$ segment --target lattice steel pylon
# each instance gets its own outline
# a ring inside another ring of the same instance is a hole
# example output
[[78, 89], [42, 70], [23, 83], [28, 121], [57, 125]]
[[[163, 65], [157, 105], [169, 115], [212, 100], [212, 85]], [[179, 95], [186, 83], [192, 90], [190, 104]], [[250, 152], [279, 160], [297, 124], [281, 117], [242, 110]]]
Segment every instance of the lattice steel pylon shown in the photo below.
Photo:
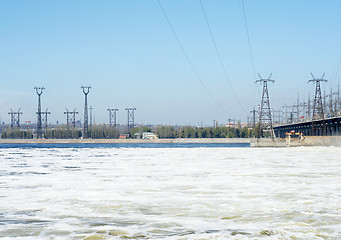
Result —
[[66, 112], [63, 113], [66, 114], [67, 118], [67, 127], [69, 128], [71, 125], [74, 129], [75, 128], [76, 122], [76, 114], [78, 114], [78, 111], [77, 113], [75, 108], [74, 111], [69, 111], [66, 107]]
[[250, 111], [251, 114], [252, 112], [252, 127], [254, 128], [256, 125], [256, 113], [258, 113], [257, 109], [256, 111], [254, 106], [253, 110]]
[[[314, 120], [324, 120], [324, 113], [322, 97], [321, 90], [320, 82], [327, 82], [327, 80], [323, 78], [325, 74], [324, 72], [321, 78], [315, 78], [315, 77], [311, 72], [313, 79], [309, 80], [308, 83], [311, 82], [315, 83], [315, 90], [313, 107], [312, 126], [312, 134], [315, 135], [316, 135], [315, 122]], [[325, 135], [326, 129], [325, 123], [323, 123], [323, 130], [322, 135]]]
[[82, 89], [85, 96], [84, 114], [84, 121], [83, 136], [84, 138], [88, 138], [89, 137], [88, 122], [88, 111], [87, 94], [88, 96], [90, 89], [93, 87], [89, 86], [81, 86]]
[[108, 108], [107, 110], [109, 113], [109, 124], [110, 126], [114, 126], [116, 129], [117, 125], [117, 117], [116, 112], [119, 110], [116, 108]]
[[11, 109], [10, 108], [11, 112], [7, 113], [10, 114], [11, 118], [11, 128], [13, 128], [15, 126], [19, 128], [20, 128], [20, 115], [24, 113], [20, 112], [20, 109], [16, 112]]
[[327, 80], [323, 78], [325, 74], [325, 73], [323, 74], [321, 78], [315, 78], [313, 74], [311, 72], [313, 79], [309, 80], [308, 83], [310, 82], [314, 82], [316, 87], [315, 88], [314, 100], [313, 109], [313, 115], [312, 119], [315, 120], [320, 119], [324, 119], [324, 111], [323, 106], [322, 95], [321, 91], [320, 82], [327, 82]]
[[49, 113], [47, 108], [45, 112], [42, 112], [43, 117], [42, 118], [42, 122], [45, 124], [43, 124], [45, 128], [45, 131], [48, 125], [48, 116], [47, 118], [48, 114], [52, 114], [51, 113], [50, 111]]
[[37, 120], [37, 139], [42, 138], [42, 120], [41, 103], [41, 96], [45, 88], [43, 87], [37, 87], [33, 88], [35, 89], [38, 96], [38, 103]]
[[255, 83], [259, 83], [257, 82], [263, 83], [263, 91], [261, 103], [259, 118], [260, 124], [258, 135], [258, 138], [263, 137], [264, 137], [264, 132], [266, 131], [270, 132], [272, 138], [274, 138], [274, 133], [272, 123], [271, 113], [268, 89], [267, 83], [270, 82], [272, 83], [276, 81], [270, 79], [272, 75], [271, 73], [267, 79], [263, 79], [260, 74], [257, 75], [261, 78], [260, 79], [255, 81]]
[[132, 127], [133, 129], [135, 125], [134, 120], [134, 111], [137, 109], [135, 108], [128, 108], [124, 109], [127, 110], [128, 124], [128, 130], [132, 129]]

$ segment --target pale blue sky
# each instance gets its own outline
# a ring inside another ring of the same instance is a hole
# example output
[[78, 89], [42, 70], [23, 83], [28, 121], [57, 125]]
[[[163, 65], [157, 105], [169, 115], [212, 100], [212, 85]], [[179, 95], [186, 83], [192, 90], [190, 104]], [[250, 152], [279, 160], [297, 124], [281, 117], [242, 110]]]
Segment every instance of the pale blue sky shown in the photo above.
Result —
[[[261, 88], [254, 84], [255, 78], [252, 67], [242, 9], [241, 0], [202, 0], [215, 41], [230, 81], [226, 79], [207, 26], [199, 0], [160, 0], [176, 34], [206, 89], [199, 80], [185, 57], [156, 0], [46, 1], [10, 1], [2, 0], [0, 4], [0, 77], [1, 81], [0, 96], [0, 115], [2, 121], [9, 122], [8, 110], [21, 108], [24, 113], [22, 120], [36, 121], [37, 98], [33, 86], [44, 86], [46, 89], [42, 96], [43, 109], [47, 108], [53, 113], [50, 117], [51, 122], [66, 122], [64, 112], [66, 107], [70, 110], [76, 107], [83, 119], [83, 108], [84, 98], [79, 86], [91, 84], [93, 88], [89, 95], [89, 105], [93, 106], [96, 122], [108, 122], [107, 108], [119, 108], [118, 121], [126, 123], [126, 107], [136, 107], [136, 122], [142, 124], [173, 124], [212, 125], [213, 119], [223, 123], [229, 118], [245, 120], [250, 110], [260, 103]], [[314, 86], [306, 83], [310, 78], [310, 71], [320, 76], [325, 71], [325, 78], [331, 81], [325, 85], [329, 91], [332, 82], [335, 88], [341, 70], [337, 75], [337, 68], [341, 53], [341, 12], [341, 0], [314, 0], [258, 1], [244, 0], [256, 72], [266, 78], [271, 72], [276, 82], [269, 87], [271, 104], [274, 108], [295, 102], [297, 93], [306, 97], [309, 91], [313, 94]]]

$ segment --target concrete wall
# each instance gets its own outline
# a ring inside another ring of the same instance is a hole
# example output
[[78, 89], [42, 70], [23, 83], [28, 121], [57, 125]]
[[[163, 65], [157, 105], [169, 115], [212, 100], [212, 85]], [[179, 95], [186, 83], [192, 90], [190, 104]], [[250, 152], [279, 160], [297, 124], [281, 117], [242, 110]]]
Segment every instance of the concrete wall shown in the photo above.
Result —
[[278, 138], [273, 139], [271, 138], [262, 138], [258, 139], [252, 139], [250, 143], [250, 147], [287, 147], [286, 141], [281, 140]]
[[304, 146], [334, 146], [341, 147], [341, 136], [327, 136], [323, 137], [313, 136], [306, 136], [302, 142], [301, 145]]
[[341, 147], [341, 136], [305, 136], [302, 140], [298, 139], [291, 139], [291, 141], [285, 140], [280, 140], [278, 137], [273, 140], [270, 138], [257, 139], [253, 139], [250, 144], [251, 147], [285, 147], [306, 146], [332, 146]]

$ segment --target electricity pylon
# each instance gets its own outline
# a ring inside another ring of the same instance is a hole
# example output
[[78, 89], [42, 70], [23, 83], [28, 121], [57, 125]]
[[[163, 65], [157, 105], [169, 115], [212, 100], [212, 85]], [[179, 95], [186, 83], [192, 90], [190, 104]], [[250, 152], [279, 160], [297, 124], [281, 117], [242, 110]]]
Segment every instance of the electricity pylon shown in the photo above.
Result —
[[272, 75], [271, 73], [267, 79], [263, 79], [260, 74], [257, 75], [261, 78], [260, 79], [255, 81], [255, 84], [259, 82], [263, 84], [263, 91], [261, 103], [260, 113], [260, 117], [259, 122], [260, 120], [260, 126], [258, 134], [258, 138], [263, 137], [264, 137], [264, 132], [266, 131], [270, 132], [272, 138], [274, 138], [274, 134], [273, 130], [270, 105], [267, 82], [271, 82], [272, 83], [276, 81], [270, 79]]
[[[315, 78], [315, 77], [311, 72], [313, 79], [309, 80], [308, 83], [311, 82], [315, 83], [315, 92], [313, 108], [312, 125], [312, 134], [316, 135], [315, 122], [314, 120], [324, 120], [324, 113], [322, 97], [321, 91], [320, 82], [327, 82], [327, 80], [323, 78], [325, 74], [326, 73], [323, 74], [321, 78]], [[323, 130], [322, 135], [325, 135], [326, 129], [325, 123], [323, 123]]]
[[50, 111], [49, 113], [47, 108], [45, 112], [42, 112], [43, 117], [42, 120], [43, 124], [44, 123], [45, 131], [45, 133], [48, 125], [48, 117], [47, 119], [48, 114], [52, 114], [51, 113]]
[[124, 109], [127, 110], [128, 124], [128, 130], [132, 129], [132, 127], [133, 129], [135, 125], [134, 120], [134, 111], [137, 109], [135, 108], [128, 108]]
[[119, 109], [109, 108], [107, 110], [109, 113], [109, 125], [111, 126], [113, 125], [116, 129], [117, 125], [117, 117], [116, 113], [118, 110]]
[[76, 114], [78, 114], [78, 111], [77, 113], [75, 108], [73, 111], [69, 111], [66, 107], [66, 112], [63, 113], [66, 114], [67, 118], [67, 127], [69, 128], [71, 125], [74, 129], [75, 128], [76, 120]]
[[10, 108], [11, 112], [7, 113], [10, 114], [11, 118], [11, 128], [13, 128], [15, 126], [19, 128], [20, 128], [20, 115], [24, 113], [20, 112], [20, 109], [16, 112], [11, 109]]
[[257, 109], [256, 111], [254, 106], [253, 110], [250, 111], [251, 114], [252, 112], [252, 127], [255, 128], [256, 124], [256, 113], [258, 113]]
[[41, 96], [45, 88], [43, 87], [37, 87], [33, 88], [35, 89], [38, 96], [38, 103], [37, 120], [37, 139], [42, 138], [42, 120], [41, 103]]
[[88, 96], [90, 89], [93, 87], [89, 86], [81, 86], [82, 89], [85, 96], [84, 114], [84, 121], [83, 136], [84, 138], [88, 138], [89, 137], [88, 124], [88, 111], [87, 94]]

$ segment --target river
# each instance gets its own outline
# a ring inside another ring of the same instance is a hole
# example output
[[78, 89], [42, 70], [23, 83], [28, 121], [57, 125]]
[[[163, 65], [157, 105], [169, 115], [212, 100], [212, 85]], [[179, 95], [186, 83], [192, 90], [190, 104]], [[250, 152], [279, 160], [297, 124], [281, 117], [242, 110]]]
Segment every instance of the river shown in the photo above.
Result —
[[184, 145], [176, 146], [167, 144], [158, 146], [102, 145], [74, 146], [70, 145], [42, 147], [29, 145], [24, 147], [7, 145], [0, 148], [0, 238], [9, 239], [185, 239], [341, 239], [341, 148], [329, 147], [275, 148], [250, 148], [243, 145], [216, 145]]

